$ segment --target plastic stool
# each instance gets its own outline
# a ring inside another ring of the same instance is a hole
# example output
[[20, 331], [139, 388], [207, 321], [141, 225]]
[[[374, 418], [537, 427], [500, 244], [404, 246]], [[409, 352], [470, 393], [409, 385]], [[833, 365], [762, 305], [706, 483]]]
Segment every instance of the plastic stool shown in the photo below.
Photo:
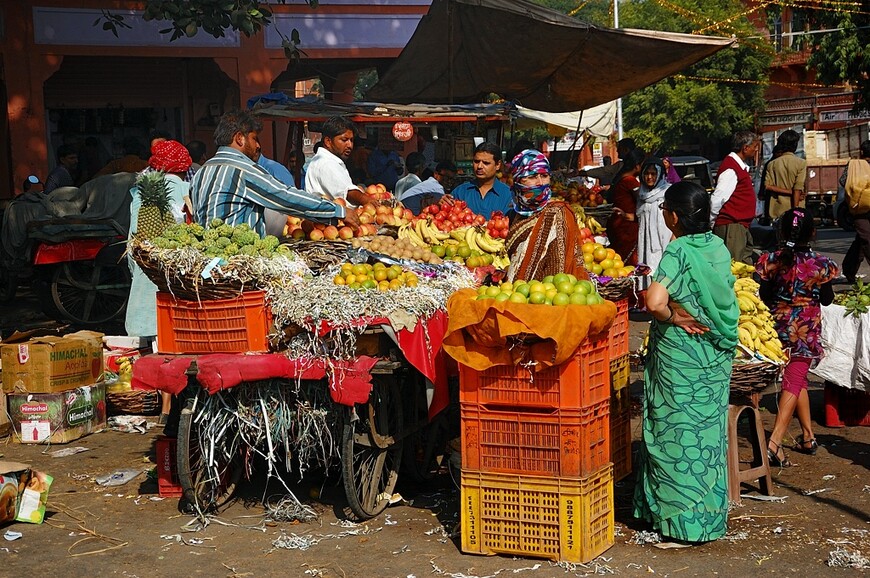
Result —
[[[742, 503], [740, 497], [740, 487], [742, 482], [753, 481], [759, 481], [761, 494], [771, 495], [772, 483], [767, 455], [764, 432], [760, 414], [756, 408], [750, 405], [729, 405], [728, 416], [728, 447], [727, 451], [728, 485], [729, 500], [738, 504]], [[738, 451], [738, 443], [737, 424], [742, 413], [749, 411], [750, 427], [749, 440], [752, 446], [753, 456], [749, 469], [741, 470]]]

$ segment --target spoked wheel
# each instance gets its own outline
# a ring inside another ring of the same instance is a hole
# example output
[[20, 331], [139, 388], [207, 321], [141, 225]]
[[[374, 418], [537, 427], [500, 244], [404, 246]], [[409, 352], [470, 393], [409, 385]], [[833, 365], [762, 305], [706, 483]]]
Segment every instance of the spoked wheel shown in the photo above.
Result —
[[343, 430], [342, 451], [342, 471], [345, 491], [350, 509], [359, 520], [371, 519], [381, 513], [388, 505], [396, 484], [402, 455], [403, 414], [398, 385], [394, 379], [376, 379], [367, 404], [357, 405], [350, 411]]
[[230, 500], [237, 487], [243, 471], [241, 455], [238, 447], [230, 441], [231, 432], [226, 432], [218, 439], [211, 439], [205, 433], [207, 421], [210, 417], [209, 410], [204, 408], [208, 394], [201, 391], [194, 396], [188, 399], [181, 411], [177, 442], [177, 463], [179, 480], [185, 500], [199, 512], [215, 512]]
[[73, 322], [84, 325], [96, 325], [110, 321], [122, 315], [125, 309], [130, 290], [131, 280], [129, 269], [124, 265], [103, 266], [90, 261], [67, 262], [55, 269], [51, 284], [51, 291], [53, 302], [63, 316]]

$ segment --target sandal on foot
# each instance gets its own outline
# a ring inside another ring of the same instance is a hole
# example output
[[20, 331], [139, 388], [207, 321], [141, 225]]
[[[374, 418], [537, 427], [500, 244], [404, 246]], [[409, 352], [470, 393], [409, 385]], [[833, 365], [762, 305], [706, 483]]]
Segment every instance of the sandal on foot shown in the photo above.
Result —
[[818, 444], [816, 438], [811, 438], [806, 441], [802, 435], [796, 439], [796, 443], [792, 450], [808, 455], [816, 455], [818, 448]]
[[[776, 467], [783, 468], [791, 467], [793, 465], [789, 460], [784, 451], [780, 445], [771, 441], [768, 443], [775, 446], [776, 450], [771, 450], [769, 446], [768, 447], [767, 454], [769, 463]], [[782, 453], [782, 457], [780, 459], [780, 453]]]

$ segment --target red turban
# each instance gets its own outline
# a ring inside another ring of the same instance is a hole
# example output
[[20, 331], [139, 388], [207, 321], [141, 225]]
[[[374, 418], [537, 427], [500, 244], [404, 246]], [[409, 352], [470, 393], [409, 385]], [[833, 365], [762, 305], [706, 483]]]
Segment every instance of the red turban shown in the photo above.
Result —
[[156, 143], [152, 146], [151, 151], [152, 155], [149, 160], [149, 166], [156, 170], [168, 173], [185, 173], [191, 166], [192, 160], [188, 151], [182, 144], [177, 141], [171, 140], [164, 140]]

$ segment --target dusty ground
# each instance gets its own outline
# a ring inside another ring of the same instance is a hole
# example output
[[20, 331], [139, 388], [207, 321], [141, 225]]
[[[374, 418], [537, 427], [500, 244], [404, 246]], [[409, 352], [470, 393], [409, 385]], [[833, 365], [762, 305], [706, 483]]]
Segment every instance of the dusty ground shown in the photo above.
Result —
[[[684, 550], [664, 550], [632, 543], [646, 528], [631, 518], [632, 480], [616, 484], [616, 544], [592, 563], [582, 566], [556, 566], [544, 560], [473, 556], [460, 553], [457, 526], [458, 494], [447, 475], [427, 487], [399, 487], [408, 503], [392, 507], [376, 519], [357, 527], [341, 526], [343, 493], [337, 479], [311, 476], [295, 487], [296, 494], [316, 508], [321, 518], [312, 524], [265, 524], [260, 497], [278, 491], [276, 483], [264, 488], [262, 470], [241, 490], [239, 499], [204, 530], [188, 533], [183, 528], [192, 518], [179, 513], [177, 499], [158, 499], [156, 483], [143, 475], [126, 485], [108, 490], [95, 484], [94, 477], [125, 467], [152, 468], [157, 428], [144, 435], [106, 432], [89, 436], [68, 445], [88, 447], [89, 451], [66, 458], [52, 458], [47, 452], [57, 449], [0, 442], [2, 458], [28, 462], [54, 476], [47, 522], [38, 526], [20, 523], [0, 528], [23, 533], [21, 540], [0, 542], [0, 576], [61, 572], [65, 576], [274, 576], [451, 576], [459, 578], [518, 575], [533, 577], [580, 576], [595, 574], [689, 576], [856, 576], [860, 571], [826, 566], [832, 551], [840, 548], [870, 556], [870, 428], [825, 428], [821, 384], [813, 384], [811, 399], [817, 438], [822, 447], [814, 458], [791, 452], [794, 468], [774, 472], [775, 495], [785, 497], [784, 503], [746, 500], [731, 513], [727, 538]], [[299, 536], [311, 543], [307, 550], [276, 548], [273, 543], [281, 537]], [[764, 424], [769, 433], [775, 410], [775, 396], [764, 398]], [[1, 321], [39, 319], [19, 308], [0, 314]], [[828, 254], [843, 254], [848, 239], [842, 235], [831, 237]], [[632, 337], [635, 346], [646, 324], [632, 322]], [[631, 391], [637, 400], [643, 393], [637, 373]], [[640, 419], [631, 421], [636, 447]], [[790, 432], [799, 432], [795, 421]]]

